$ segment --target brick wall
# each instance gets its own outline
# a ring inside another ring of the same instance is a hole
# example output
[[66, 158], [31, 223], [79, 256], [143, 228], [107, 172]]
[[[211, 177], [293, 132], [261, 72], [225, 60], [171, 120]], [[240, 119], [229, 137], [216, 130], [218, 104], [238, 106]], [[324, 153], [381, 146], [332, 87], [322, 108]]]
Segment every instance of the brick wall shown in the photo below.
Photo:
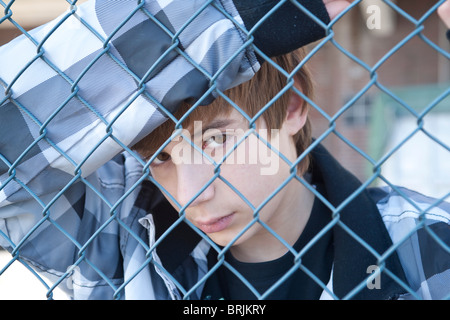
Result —
[[[331, 116], [335, 115], [351, 96], [364, 88], [370, 82], [370, 73], [342, 53], [331, 44], [326, 44], [310, 62], [316, 85], [316, 95], [315, 102]], [[420, 38], [415, 36], [383, 63], [377, 71], [379, 80], [382, 85], [388, 88], [435, 83], [441, 81], [449, 81], [450, 73], [450, 65], [447, 59], [440, 55]], [[381, 36], [368, 29], [366, 23], [368, 15], [359, 8], [355, 8], [334, 26], [334, 30], [336, 34], [335, 38], [340, 45], [367, 64], [371, 68], [403, 39], [416, 29], [413, 23], [396, 13], [393, 33]], [[343, 142], [339, 138], [332, 134], [324, 142], [325, 146], [336, 156], [341, 163], [363, 180], [367, 179], [365, 169], [368, 161]], [[336, 122], [339, 132], [364, 152], [368, 152], [368, 126], [361, 123], [352, 124], [344, 120], [352, 112], [345, 112]], [[449, 49], [448, 41], [445, 37], [445, 27], [434, 12], [424, 23], [425, 28], [423, 34], [436, 44]], [[419, 18], [436, 3], [432, 0], [397, 0], [398, 6], [415, 18]], [[317, 112], [313, 110], [310, 116], [313, 123], [313, 132], [315, 136], [320, 136], [329, 127], [329, 122]], [[381, 93], [379, 89], [372, 87], [365, 96], [369, 98]], [[354, 108], [364, 108], [358, 104]], [[358, 113], [363, 114], [364, 110]]]

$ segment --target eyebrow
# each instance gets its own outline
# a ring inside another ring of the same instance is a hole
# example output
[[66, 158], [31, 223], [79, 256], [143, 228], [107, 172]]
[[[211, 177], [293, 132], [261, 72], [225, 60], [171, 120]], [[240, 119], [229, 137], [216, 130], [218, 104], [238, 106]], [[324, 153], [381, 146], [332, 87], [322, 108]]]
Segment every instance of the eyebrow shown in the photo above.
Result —
[[227, 127], [237, 122], [233, 119], [215, 119], [207, 124], [204, 128], [202, 125], [202, 134], [206, 132], [207, 130], [212, 129], [218, 129], [222, 128]]
[[[222, 128], [227, 127], [237, 122], [237, 120], [233, 119], [215, 119], [207, 124], [204, 128], [202, 124], [202, 136], [207, 130], [212, 129], [218, 129]], [[156, 148], [150, 152], [148, 156], [145, 156], [145, 160], [150, 158], [155, 154], [159, 147]], [[191, 137], [195, 136], [195, 133], [192, 133]], [[165, 152], [162, 149], [161, 152]]]

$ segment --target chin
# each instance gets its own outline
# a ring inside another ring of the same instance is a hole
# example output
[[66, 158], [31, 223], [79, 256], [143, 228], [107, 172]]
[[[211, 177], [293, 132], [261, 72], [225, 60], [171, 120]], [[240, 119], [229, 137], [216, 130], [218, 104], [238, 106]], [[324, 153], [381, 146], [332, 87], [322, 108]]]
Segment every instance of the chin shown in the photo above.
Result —
[[243, 234], [241, 234], [236, 240], [236, 238], [240, 233], [243, 228], [242, 228], [237, 231], [225, 230], [224, 231], [211, 234], [208, 235], [211, 240], [216, 244], [222, 247], [228, 246], [231, 242], [232, 243], [231, 247], [239, 245], [246, 241], [249, 235], [248, 230]]
[[[208, 235], [211, 240], [216, 244], [219, 246], [224, 247], [228, 245], [231, 241], [230, 239], [223, 239], [225, 238], [209, 235]], [[233, 245], [235, 244], [234, 242]]]

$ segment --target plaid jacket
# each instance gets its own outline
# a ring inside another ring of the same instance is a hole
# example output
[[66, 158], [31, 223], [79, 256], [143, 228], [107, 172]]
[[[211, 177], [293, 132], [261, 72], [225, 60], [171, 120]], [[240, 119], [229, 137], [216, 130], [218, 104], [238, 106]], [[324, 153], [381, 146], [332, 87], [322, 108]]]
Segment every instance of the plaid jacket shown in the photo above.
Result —
[[[0, 244], [64, 289], [75, 299], [174, 299], [186, 296], [196, 299], [201, 291], [203, 277], [206, 273], [206, 254], [210, 248], [209, 242], [176, 217], [156, 189], [144, 181], [149, 175], [145, 165], [129, 148], [166, 119], [165, 110], [173, 111], [185, 99], [198, 99], [205, 104], [215, 97], [209, 83], [214, 79], [214, 89], [223, 90], [250, 79], [259, 67], [254, 51], [245, 45], [247, 37], [239, 25], [243, 22], [231, 1], [216, 1], [214, 6], [205, 6], [203, 1], [187, 2], [183, 0], [142, 2], [97, 0], [88, 2], [57, 19], [0, 48], [0, 82], [5, 89], [0, 94]], [[414, 194], [404, 189], [379, 189], [363, 192], [356, 198], [362, 202], [341, 213], [340, 229], [358, 230], [360, 241], [353, 241], [343, 232], [334, 235], [341, 253], [337, 255], [330, 281], [324, 288], [323, 298], [345, 297], [356, 286], [368, 278], [367, 267], [380, 261], [382, 276], [381, 291], [363, 289], [356, 297], [365, 298], [419, 297], [440, 298], [448, 295], [448, 243], [449, 208], [446, 203]], [[345, 182], [349, 179], [323, 151], [315, 154], [323, 175], [330, 169], [343, 174]], [[341, 188], [331, 185], [328, 196], [336, 208], [355, 188], [341, 195]], [[366, 243], [378, 251], [379, 258], [366, 249], [362, 256], [354, 255], [360, 243]], [[369, 203], [371, 224], [357, 215], [358, 208]], [[160, 216], [172, 216], [173, 220], [167, 221]], [[326, 181], [337, 181], [335, 174]], [[396, 253], [383, 256], [389, 249]], [[378, 242], [380, 232], [385, 235]], [[151, 38], [141, 36], [152, 33]]]
[[[133, 157], [124, 153], [104, 165], [84, 181], [72, 184], [53, 202], [59, 190], [42, 197], [44, 203], [53, 203], [47, 216], [42, 214], [42, 208], [37, 210], [35, 201], [31, 200], [2, 207], [0, 225], [3, 237], [0, 237], [2, 245], [10, 251], [18, 247], [19, 256], [49, 279], [57, 283], [75, 299], [180, 299], [186, 294], [192, 299], [199, 298], [207, 268], [206, 256], [211, 245], [182, 221], [150, 181], [139, 182], [142, 176], [142, 165]], [[330, 280], [323, 292], [322, 299], [332, 299], [350, 297], [360, 299], [439, 299], [449, 296], [449, 284], [450, 204], [426, 197], [403, 188], [377, 188], [362, 192], [371, 199], [363, 202], [376, 204], [377, 211], [365, 207], [355, 212], [343, 208], [340, 221], [382, 257], [382, 264], [341, 228], [337, 227], [334, 235], [335, 247], [335, 261]], [[380, 287], [369, 290], [366, 283], [370, 283], [368, 267], [380, 265]], [[344, 181], [354, 179], [340, 167], [328, 162], [329, 171], [342, 171]], [[333, 186], [339, 194], [342, 189], [332, 185], [327, 191], [327, 198], [333, 198]], [[362, 284], [361, 292], [352, 297], [352, 290]], [[351, 184], [346, 196], [354, 192], [356, 185]], [[314, 155], [315, 162], [320, 163], [322, 157]], [[34, 231], [28, 236], [29, 229]]]

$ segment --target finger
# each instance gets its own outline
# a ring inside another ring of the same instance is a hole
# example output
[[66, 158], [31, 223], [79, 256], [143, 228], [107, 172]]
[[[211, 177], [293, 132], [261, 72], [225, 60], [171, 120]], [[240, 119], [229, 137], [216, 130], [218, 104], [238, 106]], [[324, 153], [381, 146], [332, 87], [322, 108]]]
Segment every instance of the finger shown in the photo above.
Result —
[[346, 8], [351, 4], [347, 1], [340, 0], [336, 1], [332, 0], [325, 0], [324, 2], [329, 15], [331, 20], [332, 20]]
[[438, 11], [438, 14], [447, 27], [450, 28], [450, 0], [448, 0], [439, 7], [437, 13]]

